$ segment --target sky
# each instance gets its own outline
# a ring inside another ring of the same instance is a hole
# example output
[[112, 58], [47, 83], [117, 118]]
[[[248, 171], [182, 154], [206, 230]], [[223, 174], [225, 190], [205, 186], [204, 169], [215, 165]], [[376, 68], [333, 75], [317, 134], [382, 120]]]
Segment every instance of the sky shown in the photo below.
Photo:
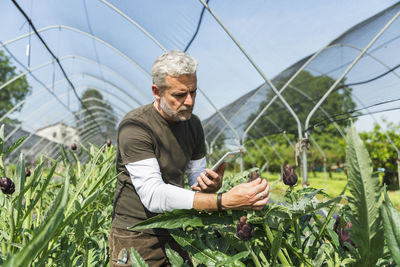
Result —
[[[386, 0], [325, 0], [317, 1], [305, 0], [299, 1], [289, 0], [275, 1], [253, 0], [248, 1], [230, 0], [210, 0], [210, 6], [268, 78], [271, 79], [285, 69], [299, 60], [317, 51], [328, 44], [351, 27], [397, 2]], [[116, 87], [131, 90], [133, 84], [140, 89], [133, 95], [143, 103], [152, 99], [150, 88], [152, 80], [139, 70], [133, 70], [126, 60], [104, 45], [67, 30], [54, 30], [42, 34], [45, 39], [58, 56], [76, 54], [81, 54], [112, 68], [116, 72], [112, 74], [103, 67], [83, 62], [77, 59], [65, 59], [63, 65], [68, 73], [74, 73], [73, 82], [79, 85], [90, 85], [104, 88], [105, 97], [116, 106], [122, 109], [120, 113], [135, 107], [127, 97], [113, 94]], [[207, 11], [205, 13], [199, 33], [188, 52], [199, 60], [199, 85], [216, 107], [221, 108], [264, 82], [261, 77]], [[148, 39], [135, 34], [136, 28], [110, 10], [100, 1], [55, 1], [19, 0], [20, 4], [33, 19], [38, 28], [51, 24], [59, 18], [63, 24], [78, 27], [83, 24], [82, 30], [90, 32], [107, 40], [118, 40], [114, 45], [141, 64], [145, 71], [149, 72], [153, 61], [163, 51]], [[196, 24], [201, 6], [198, 1], [184, 2], [173, 0], [167, 3], [161, 0], [130, 2], [126, 0], [114, 0], [108, 2], [123, 8], [168, 49], [182, 49]], [[29, 31], [28, 27], [23, 18], [9, 1], [1, 1], [0, 6], [0, 40], [3, 42]], [[31, 105], [27, 103], [19, 116], [26, 118], [29, 113], [34, 120], [29, 119], [29, 128], [34, 129], [59, 117], [65, 112], [61, 107], [53, 108], [54, 112], [41, 114], [38, 110], [37, 103], [42, 103], [43, 110], [52, 105], [43, 106], [53, 98], [48, 94], [37, 94], [37, 102]], [[32, 38], [31, 67], [51, 59], [38, 41]], [[65, 84], [53, 90], [72, 109], [77, 109], [78, 105], [68, 86]], [[194, 111], [203, 119], [214, 113], [215, 109], [206, 101], [205, 97], [199, 97]], [[43, 83], [52, 85], [53, 80], [62, 79], [61, 71], [55, 71], [55, 75], [47, 75], [53, 72], [52, 64], [37, 73], [38, 77], [43, 77]], [[10, 45], [10, 50], [17, 55], [20, 61], [27, 65], [26, 49], [27, 40]], [[356, 125], [361, 130], [368, 130], [371, 126], [371, 118], [362, 118]], [[99, 77], [113, 82], [109, 83], [95, 79], [83, 72], [97, 73]], [[400, 117], [394, 112], [385, 114], [390, 121]], [[34, 88], [40, 87], [37, 82], [30, 79]], [[177, 12], [177, 17], [171, 17], [171, 12]], [[127, 77], [126, 81], [116, 75]]]

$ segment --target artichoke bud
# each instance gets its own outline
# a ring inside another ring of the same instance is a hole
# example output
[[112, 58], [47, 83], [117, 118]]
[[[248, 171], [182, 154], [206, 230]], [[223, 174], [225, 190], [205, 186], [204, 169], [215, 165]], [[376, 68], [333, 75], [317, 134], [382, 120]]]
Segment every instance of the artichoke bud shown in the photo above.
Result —
[[5, 194], [13, 194], [15, 191], [15, 186], [14, 182], [10, 179], [6, 177], [2, 177], [0, 181], [0, 187], [1, 191]]
[[237, 224], [237, 236], [243, 241], [247, 241], [251, 239], [253, 237], [254, 233], [254, 226], [250, 223], [247, 222], [247, 218], [246, 216], [242, 216], [239, 220]]
[[31, 173], [30, 169], [26, 167], [25, 170], [25, 177], [28, 177], [32, 174]]
[[71, 150], [75, 151], [77, 148], [77, 147], [76, 143], [72, 143], [71, 146]]
[[347, 230], [345, 229], [351, 229], [352, 227], [352, 223], [350, 222], [344, 222], [344, 219], [342, 225], [341, 224], [341, 217], [339, 216], [337, 216], [333, 229], [337, 233], [340, 243], [342, 247], [346, 248], [343, 243], [346, 242], [350, 244], [354, 247], [356, 248], [356, 246], [350, 237], [350, 232]]
[[250, 173], [249, 176], [248, 181], [246, 182], [251, 182], [255, 180], [260, 177], [260, 173], [259, 175], [258, 171], [254, 171]]
[[283, 172], [282, 177], [284, 184], [289, 185], [287, 186], [292, 186], [296, 184], [298, 180], [298, 178], [293, 168], [289, 165], [285, 165]]

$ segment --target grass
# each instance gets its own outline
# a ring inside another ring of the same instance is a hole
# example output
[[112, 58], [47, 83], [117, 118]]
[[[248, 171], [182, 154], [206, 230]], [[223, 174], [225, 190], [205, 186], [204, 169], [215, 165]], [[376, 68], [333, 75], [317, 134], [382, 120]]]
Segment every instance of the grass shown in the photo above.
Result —
[[[342, 172], [332, 172], [332, 178], [329, 178], [329, 174], [326, 174], [326, 184], [325, 181], [325, 176], [323, 172], [316, 172], [316, 176], [313, 175], [313, 173], [309, 173], [308, 182], [310, 187], [321, 189], [324, 189], [324, 192], [328, 194], [329, 198], [337, 197], [343, 190], [346, 185], [347, 181], [346, 175]], [[270, 182], [271, 190], [271, 198], [277, 201], [283, 200], [283, 197], [287, 188], [287, 186], [281, 181], [283, 180], [278, 180], [280, 174], [276, 173], [268, 173], [261, 176], [264, 177]], [[396, 191], [389, 191], [388, 193], [391, 200], [396, 209], [400, 211], [400, 190]], [[301, 189], [301, 183], [300, 178], [295, 187], [297, 189]], [[349, 194], [348, 189], [345, 194]]]

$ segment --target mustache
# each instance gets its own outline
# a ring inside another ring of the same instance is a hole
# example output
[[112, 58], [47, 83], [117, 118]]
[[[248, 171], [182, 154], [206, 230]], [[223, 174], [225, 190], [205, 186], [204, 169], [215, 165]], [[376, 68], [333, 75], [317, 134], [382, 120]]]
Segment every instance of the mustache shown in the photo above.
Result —
[[180, 107], [177, 111], [177, 112], [192, 111], [193, 109], [193, 107], [184, 106]]

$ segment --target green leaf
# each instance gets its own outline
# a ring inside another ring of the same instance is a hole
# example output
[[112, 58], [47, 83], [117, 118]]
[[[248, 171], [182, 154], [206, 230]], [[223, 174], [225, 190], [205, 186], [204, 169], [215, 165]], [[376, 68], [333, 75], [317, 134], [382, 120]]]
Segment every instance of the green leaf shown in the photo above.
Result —
[[40, 157], [39, 160], [38, 164], [33, 173], [28, 183], [24, 186], [23, 190], [19, 192], [13, 200], [12, 202], [14, 203], [24, 196], [25, 193], [30, 189], [35, 189], [38, 184], [39, 183], [36, 183], [39, 177], [42, 172], [43, 168], [43, 164], [42, 157]]
[[55, 171], [57, 164], [57, 162], [53, 162], [53, 164], [50, 169], [40, 189], [36, 191], [36, 196], [34, 199], [27, 208], [23, 217], [22, 220], [19, 221], [18, 224], [17, 228], [21, 226], [26, 217], [29, 216], [34, 207], [37, 203], [42, 197], [46, 190]]
[[324, 250], [328, 248], [325, 247], [328, 245], [324, 244], [319, 248], [319, 249], [317, 254], [314, 260], [313, 261], [315, 267], [319, 267], [322, 266], [323, 263], [326, 257], [326, 253], [325, 255]]
[[184, 250], [189, 252], [193, 258], [198, 262], [206, 265], [207, 266], [215, 266], [219, 262], [227, 261], [230, 257], [222, 252], [216, 251], [206, 247], [203, 243], [196, 239], [191, 237], [184, 232], [180, 230], [176, 229], [171, 229], [170, 232], [171, 235], [179, 245], [181, 245]]
[[165, 246], [166, 254], [172, 266], [173, 267], [177, 266], [178, 267], [182, 266], [184, 262], [182, 257], [179, 254], [179, 253], [172, 249], [171, 248], [168, 243]]
[[133, 267], [149, 267], [147, 263], [145, 261], [136, 250], [132, 247], [130, 249], [130, 258], [132, 266]]
[[4, 139], [4, 125], [3, 123], [0, 127], [0, 155], [3, 155], [3, 151]]
[[218, 262], [216, 265], [217, 266], [241, 266], [245, 267], [246, 265], [239, 261], [239, 260], [243, 258], [247, 258], [249, 256], [250, 252], [248, 251], [243, 251], [239, 253], [238, 253], [231, 257], [227, 260]]
[[[20, 155], [16, 168], [14, 180], [15, 184], [15, 190], [14, 194], [15, 196], [14, 198], [18, 197], [24, 190], [25, 180], [26, 179], [25, 174], [25, 162], [23, 154], [20, 154]], [[23, 205], [22, 198], [20, 198], [15, 202], [15, 206], [14, 206], [16, 214], [15, 219], [16, 217], [16, 223], [20, 223], [20, 218], [23, 212]]]
[[26, 136], [23, 137], [19, 139], [12, 145], [8, 148], [4, 154], [6, 154], [10, 153], [20, 146], [24, 140], [28, 137]]
[[379, 188], [379, 177], [372, 176], [372, 164], [368, 153], [353, 124], [352, 124], [347, 134], [346, 141], [346, 162], [348, 169], [348, 187], [352, 197], [349, 197], [349, 205], [353, 216], [349, 216], [352, 224], [352, 229], [350, 235], [352, 241], [356, 244], [360, 257], [356, 265], [359, 266], [375, 266], [377, 259], [381, 257], [383, 253], [383, 230], [380, 222], [379, 209], [381, 202], [381, 196]]
[[400, 219], [398, 211], [394, 207], [387, 193], [386, 188], [384, 192], [385, 197], [385, 201], [381, 207], [381, 214], [383, 219], [384, 231], [384, 235], [390, 251], [392, 257], [396, 263], [400, 264]]
[[197, 227], [202, 227], [214, 224], [233, 224], [233, 218], [225, 213], [215, 213], [199, 212], [193, 209], [190, 210], [176, 210], [155, 216], [143, 222], [137, 224], [130, 228], [130, 230], [146, 229], [155, 228], [162, 228], [167, 229], [184, 228], [188, 226]]
[[57, 228], [62, 221], [64, 217], [64, 210], [68, 201], [69, 182], [69, 178], [66, 177], [64, 186], [60, 190], [52, 206], [49, 210], [47, 217], [43, 223], [34, 234], [32, 239], [17, 253], [12, 256], [6, 263], [3, 267], [24, 266], [28, 266], [38, 253], [39, 253], [47, 246], [49, 241], [54, 238]]
[[281, 224], [279, 228], [278, 226], [278, 231], [276, 236], [275, 236], [272, 244], [271, 253], [272, 260], [271, 261], [272, 266], [274, 266], [278, 253], [279, 252], [281, 248], [281, 244], [282, 240], [283, 230], [280, 228], [283, 228], [283, 224]]

